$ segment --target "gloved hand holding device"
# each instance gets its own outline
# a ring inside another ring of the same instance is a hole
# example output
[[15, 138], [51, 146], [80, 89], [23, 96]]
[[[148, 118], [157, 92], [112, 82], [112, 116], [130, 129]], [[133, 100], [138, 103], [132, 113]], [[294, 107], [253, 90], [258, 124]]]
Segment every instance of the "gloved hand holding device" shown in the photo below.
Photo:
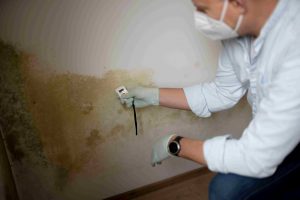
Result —
[[127, 107], [131, 107], [132, 105], [133, 100], [134, 98], [134, 103], [137, 108], [140, 108], [153, 105], [159, 105], [159, 88], [153, 88], [139, 87], [135, 87], [137, 88], [128, 89], [128, 93], [123, 95], [120, 97], [122, 105], [123, 104], [125, 103]]

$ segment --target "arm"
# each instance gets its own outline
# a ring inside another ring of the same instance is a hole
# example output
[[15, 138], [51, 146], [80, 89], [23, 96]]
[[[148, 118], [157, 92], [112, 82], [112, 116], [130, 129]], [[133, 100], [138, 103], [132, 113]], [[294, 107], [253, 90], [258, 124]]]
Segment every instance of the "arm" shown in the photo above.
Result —
[[[187, 138], [183, 138], [180, 140], [181, 150], [178, 156], [194, 161], [202, 165], [206, 165], [206, 162], [204, 158], [203, 147], [203, 142], [200, 140], [194, 140]], [[157, 165], [157, 164], [161, 164], [162, 161], [167, 159], [171, 157], [173, 155], [169, 153], [169, 149], [168, 147], [170, 142], [176, 138], [176, 135], [172, 134], [174, 135], [165, 135], [155, 142], [152, 149], [152, 158], [151, 163], [153, 167]]]
[[297, 88], [300, 83], [300, 53], [298, 49], [299, 42], [286, 54], [284, 63], [273, 71], [272, 80], [266, 87], [267, 90], [265, 96], [261, 101], [259, 105], [259, 110], [244, 132], [240, 139], [234, 139], [227, 136], [216, 137], [205, 141], [203, 147], [205, 157], [210, 170], [225, 173], [234, 173], [246, 176], [261, 178], [270, 176], [275, 172], [278, 166], [300, 141], [300, 92]]
[[213, 81], [199, 84], [184, 88], [184, 92], [189, 106], [193, 113], [200, 117], [207, 117], [211, 116], [211, 113], [231, 108], [240, 100], [247, 90], [247, 83], [242, 83], [238, 78], [235, 70], [232, 64], [231, 57], [227, 54], [229, 54], [230, 48], [228, 49], [224, 48], [221, 52], [219, 59], [219, 63], [215, 79]]
[[181, 109], [186, 110], [190, 110], [186, 97], [182, 88], [160, 88], [159, 91], [159, 105], [171, 108]]
[[182, 88], [159, 88], [159, 105], [167, 107], [187, 110], [191, 110], [197, 115], [201, 117], [205, 117], [210, 116], [211, 112], [215, 112], [229, 108], [235, 105], [244, 94], [245, 94], [246, 90], [243, 85], [238, 79], [236, 75], [234, 70], [231, 65], [225, 50], [223, 50], [219, 60], [219, 65], [215, 80], [208, 83], [204, 83], [190, 87]]
[[134, 98], [136, 107], [144, 107], [152, 105], [158, 105], [177, 109], [192, 110], [197, 115], [201, 117], [209, 117], [211, 113], [230, 108], [230, 107], [234, 106], [245, 93], [246, 89], [237, 77], [225, 50], [223, 50], [219, 60], [219, 65], [216, 77], [214, 81], [210, 82], [183, 88], [154, 88], [138, 87], [127, 90], [130, 92], [121, 97], [121, 102], [126, 103], [127, 107], [131, 107]]
[[191, 160], [198, 163], [202, 165], [206, 165], [206, 162], [204, 157], [203, 148], [203, 141], [199, 140], [195, 140], [187, 138], [182, 138], [180, 142], [181, 148], [181, 150], [178, 156], [186, 159]]

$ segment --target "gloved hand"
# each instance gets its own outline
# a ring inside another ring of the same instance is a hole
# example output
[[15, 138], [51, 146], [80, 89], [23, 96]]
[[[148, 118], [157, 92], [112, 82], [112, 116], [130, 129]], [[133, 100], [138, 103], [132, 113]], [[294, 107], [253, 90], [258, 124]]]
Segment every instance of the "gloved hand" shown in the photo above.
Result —
[[123, 94], [120, 98], [123, 105], [125, 102], [127, 107], [131, 107], [132, 106], [133, 98], [134, 100], [135, 107], [139, 108], [148, 106], [153, 105], [159, 105], [159, 88], [153, 88], [139, 87], [135, 87], [137, 88], [128, 89], [128, 93], [127, 94]]
[[167, 135], [162, 137], [157, 141], [156, 142], [153, 146], [152, 151], [152, 159], [151, 163], [154, 168], [157, 164], [161, 164], [162, 161], [167, 159], [171, 157], [172, 155], [168, 151], [168, 145], [170, 141], [174, 136], [175, 139], [176, 135], [174, 134], [170, 135]]

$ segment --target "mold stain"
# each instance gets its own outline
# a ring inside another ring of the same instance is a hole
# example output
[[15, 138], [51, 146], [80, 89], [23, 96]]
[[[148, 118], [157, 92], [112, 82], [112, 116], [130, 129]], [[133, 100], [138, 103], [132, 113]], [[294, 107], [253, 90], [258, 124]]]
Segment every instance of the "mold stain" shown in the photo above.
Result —
[[[31, 186], [30, 182], [34, 179], [40, 180], [37, 174], [33, 174], [30, 170], [34, 171], [38, 171], [42, 169], [45, 174], [42, 175], [44, 178], [46, 174], [57, 170], [57, 168], [49, 163], [44, 154], [42, 144], [38, 136], [31, 113], [28, 107], [28, 104], [37, 105], [36, 101], [32, 100], [31, 102], [27, 101], [24, 83], [25, 79], [22, 73], [22, 65], [23, 61], [22, 57], [22, 53], [17, 50], [12, 46], [0, 40], [0, 89], [0, 125], [3, 132], [4, 142], [9, 153], [10, 160], [9, 164], [14, 172], [19, 175], [15, 177], [21, 192], [25, 191], [25, 188]], [[46, 180], [45, 182], [50, 188], [52, 186]], [[63, 177], [60, 177], [60, 181], [64, 181]], [[37, 192], [43, 192], [42, 190]]]
[[99, 130], [95, 129], [93, 129], [92, 131], [91, 129], [90, 135], [87, 139], [86, 137], [86, 145], [93, 149], [100, 143], [103, 143], [105, 141], [103, 137], [100, 135]]
[[87, 103], [82, 104], [81, 109], [83, 114], [89, 114], [92, 110], [93, 112], [94, 106], [92, 104], [92, 103], [89, 102]]
[[15, 134], [13, 133], [6, 135], [6, 140], [5, 140], [7, 147], [9, 150], [14, 160], [19, 161], [19, 162], [22, 161], [22, 160], [25, 156], [25, 154], [23, 150], [19, 146], [19, 142]]
[[40, 163], [40, 164], [45, 162], [45, 158], [42, 153], [42, 149], [40, 141], [36, 136], [36, 131], [33, 125], [33, 122], [27, 106], [27, 102], [25, 98], [24, 84], [24, 79], [21, 72], [21, 65], [22, 61], [21, 57], [21, 53], [12, 46], [0, 40], [0, 71], [1, 69], [0, 78], [0, 124], [5, 138], [5, 142], [13, 162], [23, 163], [24, 159], [35, 159], [35, 162]]
[[110, 132], [110, 136], [116, 136], [114, 135], [118, 136], [122, 135], [125, 131], [125, 126], [120, 124], [115, 125], [113, 128], [112, 128]]
[[[43, 147], [43, 151], [50, 162], [58, 167], [68, 170], [71, 175], [77, 173], [83, 168], [85, 164], [91, 161], [96, 154], [102, 153], [96, 151], [100, 145], [112, 139], [116, 140], [123, 137], [128, 137], [128, 133], [134, 133], [134, 125], [131, 111], [121, 105], [114, 91], [117, 87], [124, 84], [128, 87], [136, 85], [151, 85], [151, 72], [143, 71], [130, 72], [125, 70], [117, 70], [109, 71], [101, 78], [70, 73], [57, 73], [46, 70], [42, 70], [34, 56], [28, 55], [23, 55], [23, 66], [22, 70], [24, 78], [25, 90], [26, 97], [29, 103], [29, 109], [33, 117], [33, 120]], [[126, 123], [131, 120], [133, 123]]]

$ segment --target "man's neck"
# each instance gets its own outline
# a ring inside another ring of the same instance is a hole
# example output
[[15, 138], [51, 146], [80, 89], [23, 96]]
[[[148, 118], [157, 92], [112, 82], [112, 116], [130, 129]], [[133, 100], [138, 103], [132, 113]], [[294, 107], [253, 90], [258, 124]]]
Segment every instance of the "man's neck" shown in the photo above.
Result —
[[248, 24], [246, 25], [245, 30], [248, 30], [246, 34], [249, 35], [253, 35], [251, 36], [257, 37], [259, 36], [261, 31], [275, 9], [277, 4], [278, 4], [278, 0], [251, 0], [253, 1], [249, 1], [248, 19], [247, 20]]

